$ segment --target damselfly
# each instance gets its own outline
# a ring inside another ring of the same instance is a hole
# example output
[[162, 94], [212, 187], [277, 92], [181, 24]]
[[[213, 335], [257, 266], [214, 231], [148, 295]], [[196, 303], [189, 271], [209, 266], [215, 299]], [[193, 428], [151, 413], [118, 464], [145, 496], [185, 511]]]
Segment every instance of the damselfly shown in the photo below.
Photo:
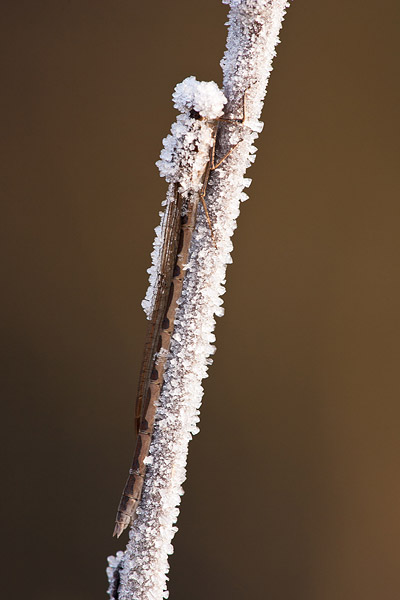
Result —
[[161, 174], [169, 183], [164, 212], [157, 233], [152, 257], [153, 265], [150, 270], [150, 285], [143, 304], [149, 320], [141, 369], [136, 404], [136, 418], [137, 441], [133, 461], [117, 512], [114, 534], [119, 537], [135, 516], [141, 497], [150, 445], [155, 424], [156, 406], [161, 393], [179, 299], [181, 295], [186, 266], [189, 260], [189, 252], [199, 204], [203, 206], [212, 237], [212, 227], [205, 200], [210, 175], [227, 157], [234, 150], [235, 146], [219, 161], [215, 163], [215, 150], [218, 128], [220, 120], [243, 122], [245, 117], [244, 110], [242, 119], [229, 119], [222, 117], [223, 109], [226, 100], [222, 92], [214, 82], [199, 82], [192, 76], [176, 86], [173, 98], [177, 109], [181, 111], [171, 129], [171, 133], [164, 141], [164, 148], [161, 153], [161, 159], [157, 164]]

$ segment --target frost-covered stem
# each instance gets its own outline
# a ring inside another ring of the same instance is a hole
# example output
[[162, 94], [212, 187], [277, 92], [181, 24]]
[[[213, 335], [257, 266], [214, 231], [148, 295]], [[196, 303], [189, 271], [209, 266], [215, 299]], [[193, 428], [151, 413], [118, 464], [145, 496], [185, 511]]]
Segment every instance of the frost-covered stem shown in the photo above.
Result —
[[[228, 100], [225, 116], [238, 118], [242, 116], [243, 99], [245, 95], [246, 119], [243, 125], [236, 122], [222, 124], [218, 152], [221, 157], [234, 145], [239, 144], [226, 161], [212, 174], [207, 191], [207, 204], [211, 217], [216, 248], [210, 239], [210, 232], [203, 212], [200, 206], [175, 325], [160, 402], [157, 411], [157, 424], [153, 436], [142, 498], [130, 535], [130, 540], [122, 557], [121, 581], [118, 592], [118, 600], [160, 600], [167, 597], [166, 584], [168, 569], [168, 556], [173, 550], [171, 541], [177, 529], [174, 525], [178, 515], [182, 484], [185, 479], [188, 444], [193, 434], [198, 432], [197, 424], [202, 395], [201, 380], [206, 377], [210, 356], [213, 352], [215, 316], [223, 315], [221, 296], [224, 292], [226, 265], [231, 262], [230, 253], [232, 249], [231, 237], [235, 229], [240, 203], [248, 197], [243, 191], [251, 182], [243, 177], [247, 168], [255, 159], [254, 141], [263, 127], [259, 120], [280, 29], [287, 5], [285, 0], [222, 0], [230, 6], [227, 48], [222, 63], [224, 78], [224, 91]], [[109, 573], [111, 577], [116, 562], [111, 559]]]

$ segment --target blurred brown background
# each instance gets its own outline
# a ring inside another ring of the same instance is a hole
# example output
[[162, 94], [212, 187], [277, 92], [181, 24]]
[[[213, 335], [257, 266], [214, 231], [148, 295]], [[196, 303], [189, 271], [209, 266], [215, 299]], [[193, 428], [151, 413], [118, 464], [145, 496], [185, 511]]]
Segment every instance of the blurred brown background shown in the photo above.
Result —
[[[276, 600], [395, 600], [400, 595], [399, 287], [399, 27], [400, 8], [397, 0], [294, 1], [286, 17], [263, 116], [266, 126], [260, 138], [249, 201], [244, 205], [235, 237], [234, 264], [229, 267], [225, 317], [217, 323], [218, 351], [207, 381], [200, 433], [191, 444], [188, 478], [171, 565], [171, 598], [177, 600], [270, 598]], [[1, 3], [2, 89], [1, 220], [2, 236], [3, 420], [2, 512], [4, 516], [2, 598], [38, 600], [93, 600], [106, 597], [105, 556], [125, 547], [126, 537], [118, 542], [111, 538], [116, 508], [133, 451], [133, 407], [145, 328], [140, 302], [145, 293], [153, 231], [166, 186], [154, 165], [175, 113], [170, 98], [174, 85], [188, 75], [221, 81], [219, 62], [224, 50], [227, 7], [218, 0], [155, 2], [89, 0], [5, 0]]]

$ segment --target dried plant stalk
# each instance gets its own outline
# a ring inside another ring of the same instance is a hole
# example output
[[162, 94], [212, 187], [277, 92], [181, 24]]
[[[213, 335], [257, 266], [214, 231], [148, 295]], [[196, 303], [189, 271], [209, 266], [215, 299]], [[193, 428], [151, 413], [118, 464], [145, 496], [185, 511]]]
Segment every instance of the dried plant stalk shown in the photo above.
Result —
[[[287, 6], [286, 0], [222, 0], [229, 6], [227, 50], [221, 63], [223, 71], [223, 89], [227, 100], [225, 114], [218, 131], [217, 152], [219, 157], [223, 157], [234, 147], [229, 156], [211, 176], [208, 182], [206, 200], [212, 223], [214, 243], [211, 238], [206, 217], [200, 206], [191, 243], [189, 261], [187, 265], [159, 402], [156, 415], [156, 422], [147, 463], [147, 472], [137, 516], [130, 531], [130, 539], [125, 552], [109, 558], [110, 596], [122, 600], [160, 600], [169, 596], [166, 587], [169, 554], [173, 552], [171, 541], [177, 529], [175, 524], [179, 511], [178, 507], [186, 474], [188, 444], [193, 434], [198, 432], [199, 409], [203, 392], [201, 382], [207, 374], [207, 368], [213, 351], [215, 317], [223, 314], [221, 296], [224, 292], [226, 266], [231, 262], [232, 238], [239, 212], [240, 202], [248, 197], [243, 191], [252, 182], [243, 175], [254, 159], [256, 150], [254, 142], [262, 128], [260, 117], [279, 33]], [[243, 124], [236, 120], [242, 117], [244, 97], [247, 115]]]

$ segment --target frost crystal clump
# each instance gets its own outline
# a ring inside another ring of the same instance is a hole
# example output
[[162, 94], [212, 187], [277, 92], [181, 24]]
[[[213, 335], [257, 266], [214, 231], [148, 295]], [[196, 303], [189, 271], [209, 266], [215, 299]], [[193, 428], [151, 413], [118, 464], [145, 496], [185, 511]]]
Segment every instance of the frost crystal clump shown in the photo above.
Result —
[[107, 576], [109, 583], [108, 594], [112, 600], [118, 599], [118, 594], [120, 582], [120, 576], [121, 570], [123, 566], [123, 560], [124, 554], [122, 551], [118, 551], [115, 557], [114, 556], [110, 556], [107, 558], [108, 566], [106, 570]]
[[176, 85], [175, 90], [172, 96], [174, 103], [174, 107], [182, 113], [189, 112], [193, 109], [206, 119], [216, 119], [222, 115], [224, 105], [227, 101], [223, 93], [215, 82], [199, 82], [194, 76], [190, 76], [180, 83]]

